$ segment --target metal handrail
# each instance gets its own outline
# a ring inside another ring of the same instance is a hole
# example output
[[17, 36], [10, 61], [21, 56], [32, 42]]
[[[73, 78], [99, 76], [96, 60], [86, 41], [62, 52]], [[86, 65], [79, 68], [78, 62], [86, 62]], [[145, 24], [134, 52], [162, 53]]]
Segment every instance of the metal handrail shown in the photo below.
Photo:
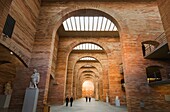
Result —
[[158, 46], [155, 46], [151, 44], [146, 45], [145, 48], [145, 56], [149, 55], [151, 53], [157, 48], [161, 46], [166, 43], [167, 43], [167, 41], [166, 36], [164, 31], [162, 34], [158, 36], [155, 40], [155, 41], [160, 43], [159, 44]]
[[155, 41], [159, 42], [160, 46], [161, 45], [165, 43], [167, 43], [166, 35], [164, 31], [162, 34], [155, 39]]

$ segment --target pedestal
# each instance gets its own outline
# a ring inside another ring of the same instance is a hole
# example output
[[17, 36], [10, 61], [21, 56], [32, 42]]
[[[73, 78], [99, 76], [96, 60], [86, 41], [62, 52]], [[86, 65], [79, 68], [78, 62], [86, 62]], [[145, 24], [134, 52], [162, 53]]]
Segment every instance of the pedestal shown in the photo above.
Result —
[[4, 108], [5, 98], [6, 100], [6, 95], [0, 95], [0, 108]]
[[8, 108], [10, 103], [11, 97], [11, 95], [6, 95], [6, 99], [4, 104], [4, 108]]
[[8, 108], [9, 106], [10, 101], [11, 97], [11, 95], [0, 95], [0, 108]]
[[109, 97], [107, 95], [106, 97], [106, 103], [110, 102], [109, 101]]
[[115, 100], [115, 105], [118, 106], [120, 106], [120, 100], [118, 99]]
[[27, 88], [26, 91], [23, 105], [22, 112], [36, 112], [38, 98], [39, 90], [38, 88]]

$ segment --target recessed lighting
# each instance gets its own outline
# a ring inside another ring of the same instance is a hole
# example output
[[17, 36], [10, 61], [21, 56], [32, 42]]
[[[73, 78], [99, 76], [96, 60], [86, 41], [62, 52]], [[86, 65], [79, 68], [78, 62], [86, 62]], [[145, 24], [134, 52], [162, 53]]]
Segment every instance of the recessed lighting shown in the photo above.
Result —
[[13, 52], [10, 52], [11, 55], [13, 55]]

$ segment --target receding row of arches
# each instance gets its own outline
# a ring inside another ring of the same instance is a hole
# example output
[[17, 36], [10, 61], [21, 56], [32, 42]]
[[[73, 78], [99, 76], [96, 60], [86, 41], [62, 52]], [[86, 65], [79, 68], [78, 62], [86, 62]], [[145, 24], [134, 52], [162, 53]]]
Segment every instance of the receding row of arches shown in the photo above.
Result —
[[[40, 105], [53, 104], [63, 104], [66, 96], [72, 96], [76, 99], [87, 96], [93, 97], [97, 100], [105, 101], [109, 96], [109, 103], [114, 104], [115, 99], [118, 95], [122, 104], [126, 104], [125, 95], [126, 97], [126, 86], [129, 89], [128, 94], [129, 107], [134, 106], [129, 103], [133, 100], [138, 103], [141, 98], [137, 98], [137, 93], [135, 94], [136, 96], [130, 96], [133, 91], [138, 85], [133, 85], [137, 78], [135, 75], [142, 77], [148, 76], [147, 77], [148, 82], [159, 81], [163, 79], [161, 76], [162, 72], [162, 67], [158, 66], [153, 66], [145, 67], [145, 62], [149, 65], [146, 60], [144, 60], [142, 56], [141, 58], [142, 50], [138, 51], [139, 47], [136, 43], [137, 33], [134, 32], [135, 36], [133, 37], [129, 31], [129, 27], [119, 14], [118, 15], [111, 12], [110, 15], [106, 13], [108, 11], [101, 7], [101, 10], [91, 9], [76, 7], [78, 8], [72, 9], [73, 8], [63, 9], [63, 11], [61, 7], [62, 12], [55, 14], [49, 18], [42, 16], [45, 14], [40, 14], [40, 21], [47, 27], [43, 27], [43, 25], [39, 25], [37, 31], [35, 42], [35, 46], [31, 52], [27, 54], [19, 55], [19, 53], [13, 53], [22, 59], [28, 68], [21, 67], [18, 71], [13, 69], [10, 71], [16, 72], [17, 75], [11, 73], [5, 77], [5, 81], [8, 81], [8, 76], [13, 80], [14, 77], [22, 77], [23, 79], [27, 79], [31, 78], [28, 76], [24, 76], [23, 73], [31, 74], [30, 70], [31, 70], [35, 67], [39, 70], [42, 75], [41, 80], [39, 87], [41, 88], [39, 101]], [[61, 23], [73, 16], [85, 16], [83, 17], [92, 16], [101, 16], [107, 18], [107, 19], [100, 21], [107, 21], [108, 25], [101, 25], [110, 29], [110, 31], [99, 32], [95, 30], [90, 32], [64, 31], [64, 27]], [[9, 62], [5, 60], [5, 56], [2, 55], [0, 59], [4, 59], [0, 64], [2, 75], [5, 69], [13, 68], [13, 64], [9, 67], [3, 66], [9, 64]], [[159, 43], [152, 41], [148, 41], [142, 43], [144, 49], [149, 46], [145, 44], [148, 44], [153, 48], [157, 47]], [[142, 67], [146, 69], [146, 75], [144, 75], [143, 69], [139, 71], [138, 67]], [[26, 82], [23, 80], [19, 80], [16, 84], [17, 86], [21, 82]], [[147, 80], [139, 82], [139, 86], [144, 83]], [[127, 62], [133, 61], [131, 60], [135, 59], [135, 61], [130, 64]], [[31, 56], [27, 58], [22, 57], [24, 55]], [[17, 87], [20, 89], [24, 92], [23, 87]], [[14, 65], [18, 70], [18, 64]], [[130, 51], [137, 51], [137, 54]], [[136, 69], [131, 71], [131, 67]], [[12, 50], [17, 49], [12, 47], [11, 47]], [[44, 12], [48, 15], [48, 11]], [[43, 23], [46, 19], [47, 23]], [[140, 57], [137, 61], [136, 57]], [[138, 71], [141, 72], [139, 76]], [[119, 68], [121, 65], [121, 71]], [[25, 68], [22, 71], [21, 68]], [[51, 8], [52, 10], [56, 8]], [[15, 94], [17, 97], [17, 92]], [[128, 85], [125, 83], [128, 82]], [[21, 72], [21, 74], [17, 72]], [[29, 81], [27, 80], [27, 84]], [[115, 25], [111, 24], [114, 23]], [[2, 77], [3, 80], [3, 74]]]
[[[94, 50], [96, 55], [97, 54], [104, 53], [104, 50], [102, 50], [103, 48], [94, 43], [84, 43], [77, 45], [75, 48], [79, 48], [77, 47], [86, 45], [85, 49], [77, 49], [75, 53], [74, 50], [74, 47], [69, 57], [70, 62], [74, 62], [71, 58], [77, 56], [81, 57], [76, 59], [74, 64], [70, 63], [68, 63], [69, 68], [66, 69], [71, 70], [72, 70], [72, 73], [67, 72], [67, 78], [68, 80], [66, 84], [67, 86], [66, 91], [66, 95], [72, 95], [76, 98], [80, 98], [83, 97], [88, 96], [96, 98], [96, 100], [99, 100], [99, 96], [101, 97], [103, 97], [99, 95], [99, 90], [100, 88], [102, 92], [102, 86], [103, 84], [101, 80], [103, 76], [102, 76], [103, 74], [102, 65], [99, 60], [101, 60], [100, 59], [91, 54], [92, 52], [94, 55]], [[73, 85], [71, 86], [69, 82], [71, 81], [72, 80]], [[72, 79], [68, 78], [72, 75]], [[84, 51], [82, 55], [82, 50]], [[71, 88], [72, 91], [69, 91], [70, 89]], [[98, 52], [96, 51], [97, 49], [98, 51]]]

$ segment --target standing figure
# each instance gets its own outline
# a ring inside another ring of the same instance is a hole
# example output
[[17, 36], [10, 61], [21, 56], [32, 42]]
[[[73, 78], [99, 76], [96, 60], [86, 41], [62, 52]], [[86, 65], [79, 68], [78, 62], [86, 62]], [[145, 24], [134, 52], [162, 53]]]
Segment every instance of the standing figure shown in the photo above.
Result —
[[40, 75], [36, 69], [34, 69], [34, 71], [31, 77], [30, 85], [29, 88], [37, 88], [37, 84], [39, 83], [40, 79]]
[[91, 102], [91, 97], [89, 97], [89, 102]]
[[70, 98], [70, 107], [72, 107], [73, 99], [72, 95]]
[[88, 101], [88, 97], [86, 95], [85, 99], [86, 97], [86, 103]]
[[12, 94], [12, 90], [11, 81], [8, 81], [5, 85], [5, 92], [4, 90], [5, 95], [11, 95]]
[[66, 102], [66, 106], [68, 106], [69, 101], [69, 97], [67, 96], [65, 100]]

